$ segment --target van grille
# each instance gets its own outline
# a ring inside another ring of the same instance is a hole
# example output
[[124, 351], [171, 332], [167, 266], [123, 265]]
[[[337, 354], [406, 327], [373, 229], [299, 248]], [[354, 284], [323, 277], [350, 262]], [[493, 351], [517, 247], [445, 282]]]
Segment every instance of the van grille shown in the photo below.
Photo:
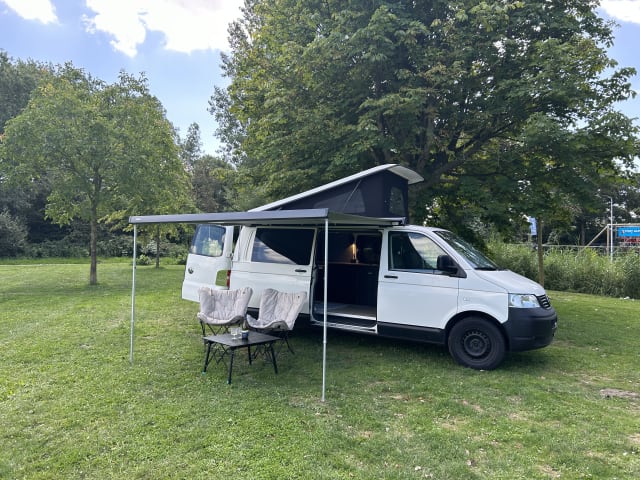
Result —
[[551, 308], [551, 304], [549, 299], [547, 295], [539, 295], [541, 296], [536, 296], [538, 300], [541, 307], [547, 309]]

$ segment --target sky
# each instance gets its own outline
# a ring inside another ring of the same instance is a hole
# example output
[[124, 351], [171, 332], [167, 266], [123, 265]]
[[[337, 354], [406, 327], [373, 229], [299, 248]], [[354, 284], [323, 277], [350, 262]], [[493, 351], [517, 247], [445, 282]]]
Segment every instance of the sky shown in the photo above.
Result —
[[[204, 153], [215, 154], [219, 143], [214, 137], [215, 121], [207, 111], [209, 99], [215, 86], [225, 87], [229, 80], [221, 76], [220, 53], [228, 50], [227, 25], [241, 14], [242, 0], [0, 0], [0, 46], [11, 58], [61, 64], [68, 62], [97, 78], [113, 84], [121, 70], [134, 75], [145, 73], [151, 93], [161, 101], [167, 112], [167, 117], [184, 138], [192, 122], [199, 123]], [[634, 89], [640, 94], [640, 0], [601, 0], [600, 15], [619, 24], [615, 31], [615, 42], [608, 55], [618, 61], [620, 67], [635, 67], [639, 73], [632, 81]], [[640, 95], [634, 99], [621, 103], [619, 109], [630, 117], [640, 118]]]

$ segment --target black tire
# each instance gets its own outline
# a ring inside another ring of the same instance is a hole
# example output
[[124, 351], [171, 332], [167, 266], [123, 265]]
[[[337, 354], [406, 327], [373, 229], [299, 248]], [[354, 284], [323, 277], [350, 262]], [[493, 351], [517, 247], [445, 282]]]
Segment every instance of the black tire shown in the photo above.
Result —
[[451, 329], [448, 340], [448, 348], [451, 355], [459, 364], [476, 370], [491, 370], [499, 366], [505, 357], [506, 347], [505, 339], [500, 330], [489, 321], [478, 317], [469, 317], [461, 320]]

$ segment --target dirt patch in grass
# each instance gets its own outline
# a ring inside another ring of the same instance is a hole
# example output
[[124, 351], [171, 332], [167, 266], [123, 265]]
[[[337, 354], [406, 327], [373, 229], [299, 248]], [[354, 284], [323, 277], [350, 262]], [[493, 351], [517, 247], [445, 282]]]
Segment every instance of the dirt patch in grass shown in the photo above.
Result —
[[609, 388], [601, 389], [600, 392], [601, 396], [608, 398], [616, 398], [631, 399], [635, 400], [640, 399], [640, 394], [633, 392]]

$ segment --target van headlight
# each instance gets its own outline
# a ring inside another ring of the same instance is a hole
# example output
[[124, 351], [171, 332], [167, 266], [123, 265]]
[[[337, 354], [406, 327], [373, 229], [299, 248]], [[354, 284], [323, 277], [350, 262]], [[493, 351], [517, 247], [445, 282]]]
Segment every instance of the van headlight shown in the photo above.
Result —
[[509, 294], [509, 307], [518, 308], [539, 308], [540, 306], [539, 302], [536, 296], [532, 294]]

